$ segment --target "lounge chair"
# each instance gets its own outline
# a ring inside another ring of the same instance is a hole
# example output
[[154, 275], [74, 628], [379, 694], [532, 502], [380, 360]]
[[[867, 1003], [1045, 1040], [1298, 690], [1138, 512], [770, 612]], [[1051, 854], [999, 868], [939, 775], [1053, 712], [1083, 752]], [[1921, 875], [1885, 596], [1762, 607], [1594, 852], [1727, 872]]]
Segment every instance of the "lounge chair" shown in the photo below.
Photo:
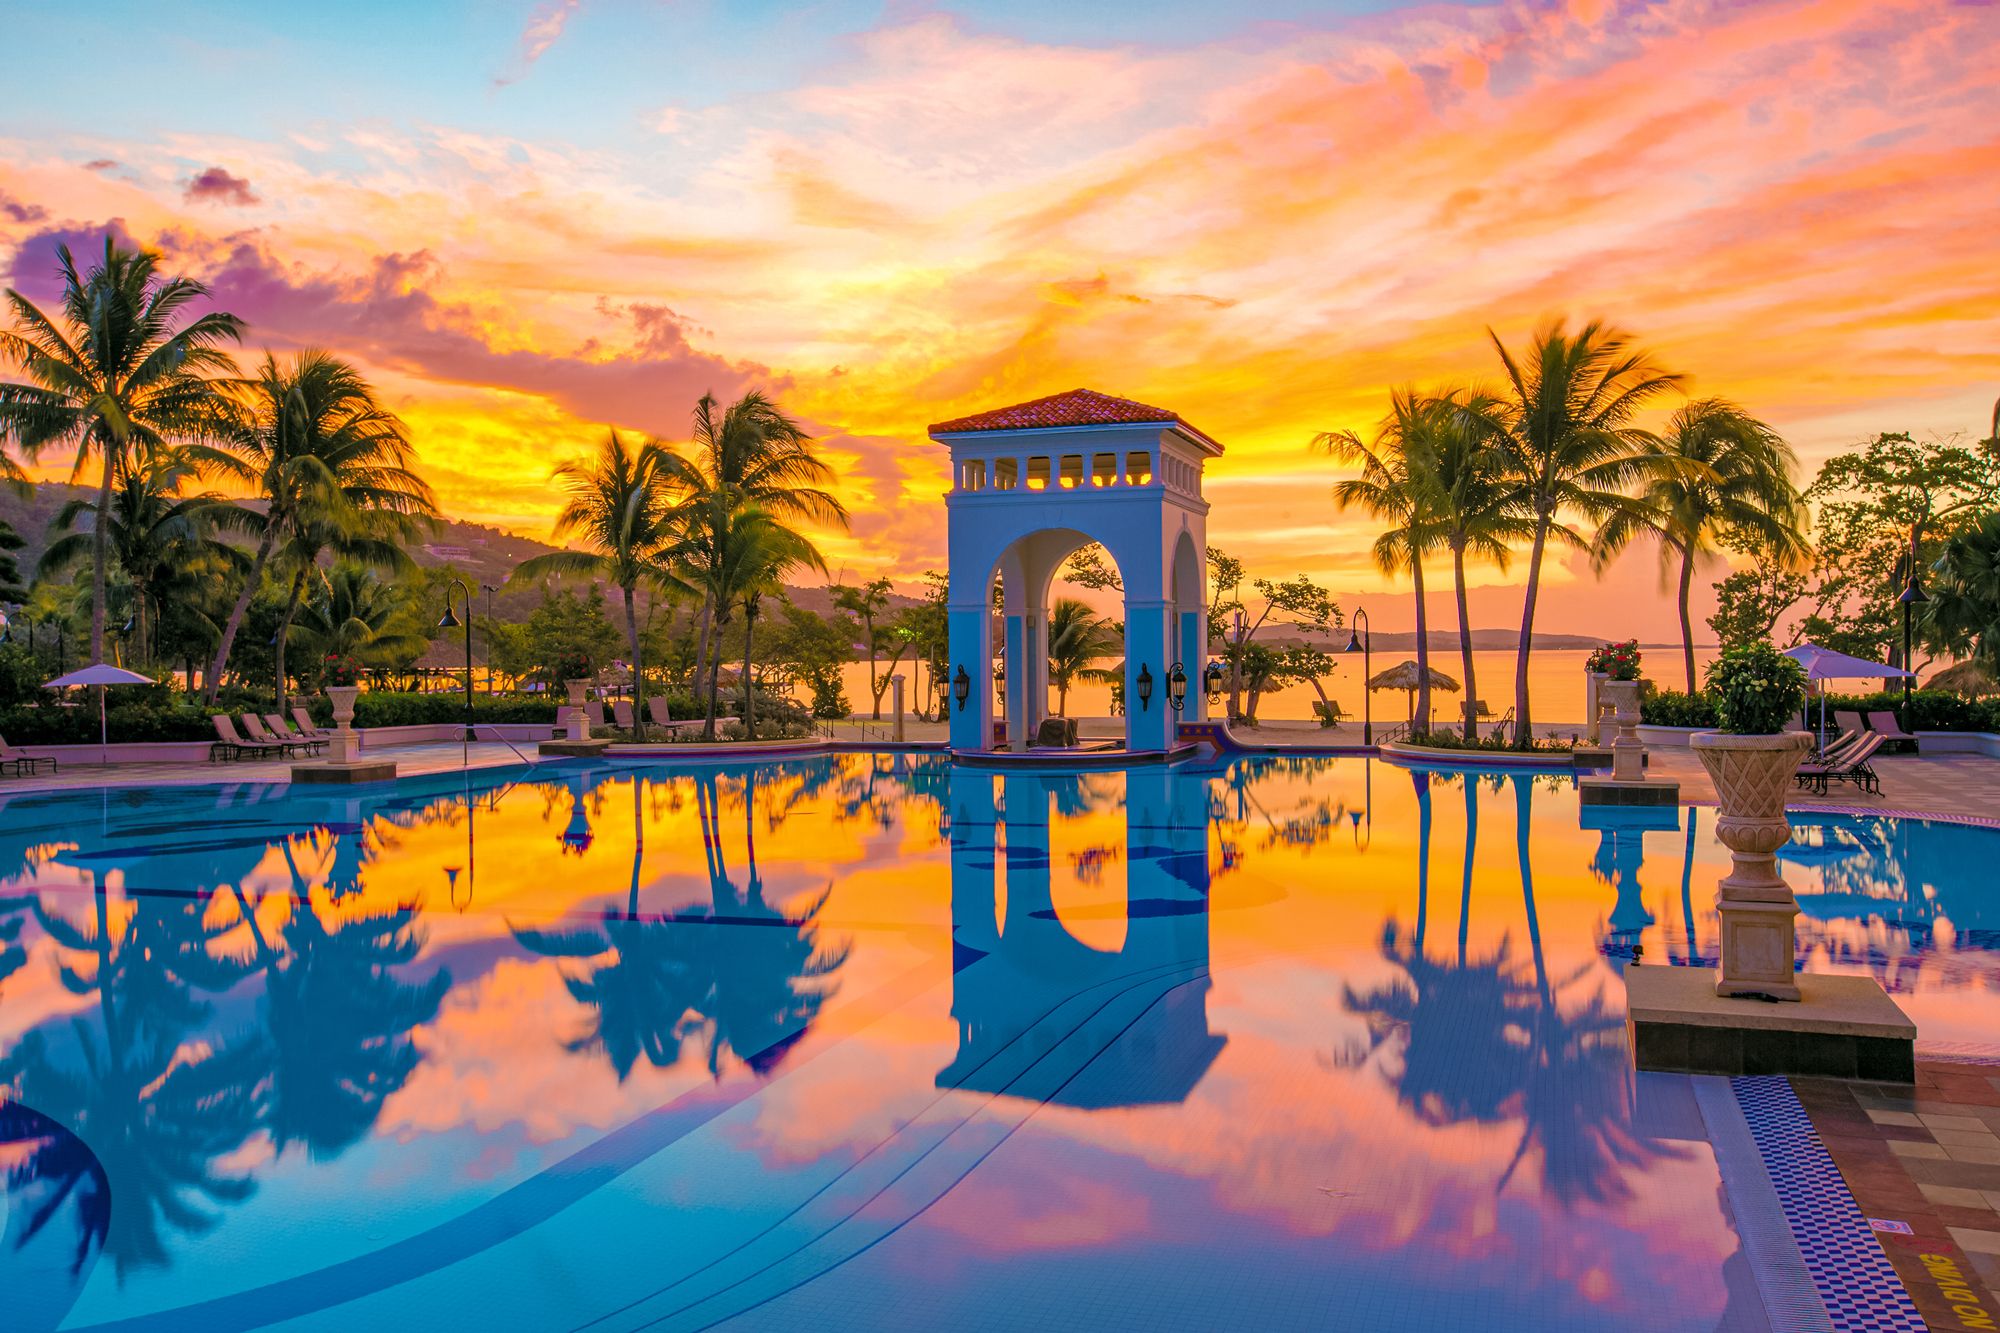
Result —
[[670, 725], [672, 720], [669, 713], [667, 702], [663, 697], [654, 696], [647, 699], [647, 708], [650, 719], [653, 723], [663, 727]]
[[1048, 717], [1041, 720], [1030, 748], [1040, 749], [1075, 748], [1078, 744], [1077, 722], [1073, 719], [1062, 717]]
[[1867, 732], [1869, 728], [1858, 711], [1838, 710], [1833, 715], [1838, 729], [1842, 732], [1860, 734]]
[[603, 703], [598, 700], [592, 699], [586, 701], [583, 706], [589, 726], [594, 729], [604, 728], [608, 726]]
[[1829, 761], [1801, 765], [1795, 780], [1802, 786], [1809, 785], [1819, 794], [1825, 795], [1833, 782], [1851, 781], [1870, 795], [1880, 794], [1880, 783], [1869, 762], [1886, 741], [1879, 734], [1868, 733], [1855, 746]]
[[1323, 728], [1333, 728], [1338, 726], [1347, 715], [1341, 705], [1336, 701], [1315, 701], [1312, 706], [1314, 714]]
[[1913, 750], [1917, 747], [1917, 736], [1904, 730], [1893, 712], [1887, 711], [1872, 711], [1867, 714], [1868, 725], [1873, 732], [1881, 736], [1888, 742], [1907, 743]]
[[11, 767], [16, 776], [35, 773], [41, 764], [47, 763], [53, 771], [59, 772], [59, 763], [54, 757], [41, 757], [29, 755], [10, 745], [4, 737], [0, 735], [0, 771]]
[[321, 727], [314, 723], [307, 709], [302, 706], [294, 706], [291, 710], [295, 725], [301, 734], [321, 740], [329, 739], [333, 733], [331, 729]]
[[316, 734], [298, 732], [278, 713], [263, 715], [263, 720], [269, 733], [275, 738], [282, 741], [295, 742], [306, 746], [308, 754], [315, 753], [324, 748], [326, 742]]
[[252, 743], [278, 747], [281, 754], [294, 753], [308, 748], [303, 742], [272, 734], [257, 714], [247, 712], [241, 715], [242, 728]]
[[247, 755], [260, 758], [275, 753], [282, 755], [285, 748], [273, 742], [247, 740], [238, 732], [234, 719], [228, 714], [211, 715], [218, 740], [210, 746], [210, 759], [236, 759]]
[[634, 727], [634, 713], [630, 701], [617, 700], [612, 702], [612, 713], [617, 727], [626, 731], [631, 731]]

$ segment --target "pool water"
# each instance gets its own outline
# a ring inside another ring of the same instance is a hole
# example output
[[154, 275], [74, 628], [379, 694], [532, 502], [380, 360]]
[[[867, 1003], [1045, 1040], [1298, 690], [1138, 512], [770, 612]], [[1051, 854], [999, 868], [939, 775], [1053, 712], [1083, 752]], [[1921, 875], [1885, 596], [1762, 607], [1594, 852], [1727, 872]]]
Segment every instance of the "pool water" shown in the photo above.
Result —
[[[15, 794], [0, 810], [0, 1158], [8, 1171], [0, 1268], [8, 1329], [459, 1328], [1768, 1328], [1689, 1078], [1631, 1073], [1622, 1023], [1622, 966], [1712, 959], [1714, 885], [1727, 862], [1705, 809], [1581, 819], [1568, 778], [1416, 773], [1372, 760], [1281, 757], [1092, 773], [991, 773], [926, 756], [849, 754], [767, 765], [537, 766], [339, 791], [255, 785]], [[2000, 1041], [2000, 895], [1990, 875], [2000, 832], [1913, 821], [1816, 815], [1782, 854], [1801, 901], [1802, 965], [1877, 975], [1919, 1023], [1920, 1042], [1963, 1053]]]

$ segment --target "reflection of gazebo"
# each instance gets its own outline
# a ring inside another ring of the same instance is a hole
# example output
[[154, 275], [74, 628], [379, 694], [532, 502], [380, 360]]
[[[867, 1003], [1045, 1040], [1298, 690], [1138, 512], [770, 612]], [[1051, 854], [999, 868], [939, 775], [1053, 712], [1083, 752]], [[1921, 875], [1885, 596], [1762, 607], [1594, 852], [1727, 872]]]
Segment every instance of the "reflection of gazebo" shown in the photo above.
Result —
[[[1414, 721], [1414, 697], [1422, 680], [1417, 663], [1413, 660], [1408, 660], [1377, 674], [1368, 681], [1370, 691], [1389, 689], [1406, 691], [1406, 709], [1410, 719]], [[1462, 686], [1456, 679], [1434, 668], [1429, 668], [1430, 688], [1453, 692], [1461, 691]]]

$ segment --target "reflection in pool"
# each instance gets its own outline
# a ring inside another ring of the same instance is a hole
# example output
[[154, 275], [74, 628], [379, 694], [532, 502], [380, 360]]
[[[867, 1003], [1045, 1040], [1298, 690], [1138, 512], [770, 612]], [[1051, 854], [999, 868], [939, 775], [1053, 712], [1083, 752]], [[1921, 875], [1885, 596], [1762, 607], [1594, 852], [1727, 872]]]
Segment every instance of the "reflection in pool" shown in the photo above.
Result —
[[[12, 1327], [640, 1327], [1129, 1326], [1175, 1319], [1200, 1327], [1766, 1327], [1688, 1080], [1629, 1072], [1618, 970], [1627, 961], [1699, 963], [1714, 950], [1713, 886], [1727, 861], [1699, 809], [1583, 821], [1566, 779], [1415, 773], [1359, 759], [1279, 758], [1086, 774], [991, 774], [923, 756], [843, 756], [760, 766], [545, 767], [413, 780], [361, 794], [255, 786], [17, 794], [0, 811], [0, 1149], [8, 1174], [1, 1268]], [[1825, 816], [1803, 821], [1784, 858], [1801, 899], [1804, 966], [1871, 971], [1897, 992], [1928, 1043], [1979, 1043], [2000, 1027], [1998, 901], [1974, 873], [2000, 834], [1919, 822]]]

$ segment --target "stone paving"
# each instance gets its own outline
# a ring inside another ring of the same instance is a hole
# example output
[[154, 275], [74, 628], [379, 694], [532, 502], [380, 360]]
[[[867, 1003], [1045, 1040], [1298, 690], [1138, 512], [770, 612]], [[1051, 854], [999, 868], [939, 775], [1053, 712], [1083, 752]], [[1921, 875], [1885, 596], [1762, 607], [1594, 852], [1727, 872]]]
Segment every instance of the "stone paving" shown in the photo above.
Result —
[[1915, 1086], [1794, 1078], [1789, 1081], [1862, 1211], [1875, 1225], [1876, 1236], [1931, 1330], [1991, 1332], [2000, 1326], [2000, 1067], [1920, 1061]]
[[[1788, 798], [1788, 805], [1803, 807], [1838, 807], [1941, 814], [2000, 820], [2000, 761], [1981, 755], [1910, 755], [1878, 756], [1873, 765], [1881, 781], [1881, 794], [1872, 796], [1849, 784], [1836, 785], [1824, 797], [1805, 789], [1795, 789]], [[1649, 752], [1649, 776], [1671, 778], [1680, 783], [1682, 802], [1714, 804], [1714, 787], [1691, 751], [1659, 747]]]
[[[57, 773], [44, 767], [36, 776], [0, 776], [0, 798], [21, 791], [108, 787], [146, 787], [214, 783], [287, 783], [294, 763], [320, 762], [320, 756], [295, 760], [246, 759], [232, 762], [123, 763], [64, 762]], [[455, 741], [372, 747], [365, 752], [366, 758], [396, 761], [401, 776], [499, 766], [536, 759], [535, 743], [481, 742], [463, 746]]]

